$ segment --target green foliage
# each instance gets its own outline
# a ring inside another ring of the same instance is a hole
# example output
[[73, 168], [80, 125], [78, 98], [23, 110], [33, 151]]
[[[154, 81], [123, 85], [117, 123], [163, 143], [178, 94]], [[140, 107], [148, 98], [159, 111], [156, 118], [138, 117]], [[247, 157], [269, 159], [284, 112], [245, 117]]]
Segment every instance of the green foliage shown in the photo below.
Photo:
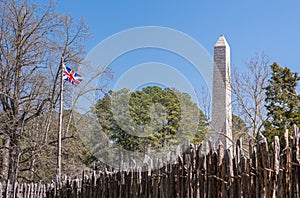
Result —
[[205, 136], [207, 129], [207, 120], [203, 113], [191, 99], [189, 95], [173, 89], [165, 89], [155, 86], [150, 86], [138, 91], [132, 92], [127, 89], [123, 89], [116, 92], [111, 91], [105, 94], [98, 102], [95, 107], [95, 112], [98, 118], [103, 131], [108, 135], [109, 139], [119, 146], [127, 150], [134, 151], [143, 151], [148, 148], [154, 149], [178, 143], [178, 139], [188, 139], [196, 143], [200, 143]]
[[245, 155], [249, 154], [249, 143], [252, 138], [253, 140], [253, 138], [249, 133], [249, 129], [246, 124], [244, 120], [240, 117], [236, 115], [233, 114], [232, 117], [232, 129], [233, 141], [236, 143], [241, 137], [242, 143], [242, 148], [244, 152]]
[[273, 142], [274, 136], [279, 136], [282, 143], [285, 129], [292, 129], [293, 124], [300, 125], [300, 96], [296, 92], [297, 83], [300, 79], [297, 73], [291, 72], [289, 68], [285, 67], [285, 68], [281, 67], [275, 63], [271, 64], [272, 74], [269, 84], [265, 89], [266, 91], [266, 100], [265, 98], [268, 119], [264, 123], [264, 127], [265, 129], [263, 133], [265, 135], [269, 142]]
[[243, 134], [247, 134], [249, 133], [249, 129], [248, 129], [244, 120], [238, 116], [233, 114], [232, 115], [232, 128], [233, 136], [237, 136], [239, 137], [243, 135]]

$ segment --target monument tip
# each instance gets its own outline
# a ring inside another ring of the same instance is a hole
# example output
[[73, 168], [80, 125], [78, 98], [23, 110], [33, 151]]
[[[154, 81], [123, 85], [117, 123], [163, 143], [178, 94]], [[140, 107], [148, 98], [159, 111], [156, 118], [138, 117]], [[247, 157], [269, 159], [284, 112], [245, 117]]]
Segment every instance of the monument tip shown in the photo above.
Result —
[[221, 34], [218, 40], [215, 45], [215, 47], [220, 46], [229, 46], [225, 38], [224, 34]]

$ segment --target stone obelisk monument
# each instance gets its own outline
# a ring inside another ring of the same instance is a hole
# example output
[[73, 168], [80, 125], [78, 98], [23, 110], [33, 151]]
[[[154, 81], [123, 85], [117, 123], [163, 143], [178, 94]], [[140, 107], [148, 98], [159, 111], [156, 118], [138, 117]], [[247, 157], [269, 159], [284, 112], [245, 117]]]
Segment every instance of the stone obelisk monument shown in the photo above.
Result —
[[232, 148], [232, 144], [230, 140], [232, 137], [232, 115], [231, 98], [230, 75], [230, 48], [224, 36], [221, 35], [216, 43], [214, 47], [214, 57], [213, 80], [212, 108], [212, 133], [213, 133], [212, 137], [214, 142], [217, 143], [220, 141], [224, 144], [224, 149]]

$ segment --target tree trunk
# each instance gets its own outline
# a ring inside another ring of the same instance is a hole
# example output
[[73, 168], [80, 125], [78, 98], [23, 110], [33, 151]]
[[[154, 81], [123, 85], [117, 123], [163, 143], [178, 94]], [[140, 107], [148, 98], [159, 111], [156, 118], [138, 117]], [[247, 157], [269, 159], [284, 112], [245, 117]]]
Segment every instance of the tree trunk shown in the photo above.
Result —
[[2, 161], [1, 174], [0, 180], [5, 182], [8, 178], [9, 167], [10, 155], [10, 151], [9, 153], [10, 147], [10, 138], [8, 137], [4, 137], [3, 140], [3, 145], [1, 151], [2, 156], [0, 157], [2, 157]]
[[10, 141], [10, 160], [8, 174], [8, 178], [10, 181], [10, 182], [14, 184], [17, 180], [18, 173], [19, 155], [19, 143], [17, 139], [15, 137], [14, 140]]

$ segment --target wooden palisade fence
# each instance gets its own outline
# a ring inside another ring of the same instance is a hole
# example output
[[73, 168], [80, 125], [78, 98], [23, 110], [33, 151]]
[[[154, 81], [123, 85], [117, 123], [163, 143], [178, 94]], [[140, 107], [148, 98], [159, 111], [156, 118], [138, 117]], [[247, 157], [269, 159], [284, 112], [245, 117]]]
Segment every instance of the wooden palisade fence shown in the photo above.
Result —
[[61, 182], [55, 182], [48, 184], [8, 184], [6, 190], [2, 189], [0, 183], [0, 197], [20, 197], [92, 197], [125, 197], [123, 198], [136, 197], [170, 198], [177, 197], [190, 197], [194, 198], [211, 197], [285, 197], [297, 198], [300, 197], [300, 135], [298, 127], [294, 127], [293, 134], [290, 138], [286, 131], [284, 146], [280, 153], [280, 143], [278, 137], [275, 137], [271, 150], [268, 149], [266, 138], [260, 134], [255, 145], [249, 144], [249, 157], [246, 157], [240, 147], [240, 141], [238, 141], [233, 158], [230, 151], [224, 149], [221, 143], [217, 149], [212, 148], [207, 155], [200, 155], [201, 149], [201, 145], [192, 145], [183, 155], [178, 157], [177, 163], [169, 164], [162, 168], [150, 172], [133, 170], [132, 171], [106, 172], [95, 173], [90, 176], [84, 176], [80, 179], [66, 179]]

